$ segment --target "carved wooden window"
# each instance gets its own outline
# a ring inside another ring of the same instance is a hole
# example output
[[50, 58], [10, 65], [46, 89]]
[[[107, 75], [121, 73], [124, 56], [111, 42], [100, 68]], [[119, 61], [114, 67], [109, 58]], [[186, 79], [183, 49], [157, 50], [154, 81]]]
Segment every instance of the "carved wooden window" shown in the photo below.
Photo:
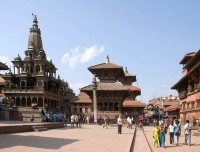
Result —
[[182, 107], [184, 111], [186, 109], [185, 105], [186, 107], [186, 103], [184, 102]]
[[197, 102], [197, 107], [195, 108], [200, 108], [200, 99], [198, 99]]
[[191, 104], [191, 109], [192, 109], [196, 108], [194, 107], [195, 101], [192, 101]]
[[187, 103], [187, 110], [191, 109], [190, 108], [190, 103], [191, 102]]
[[180, 110], [184, 110], [182, 109], [183, 107], [182, 103], [180, 106]]

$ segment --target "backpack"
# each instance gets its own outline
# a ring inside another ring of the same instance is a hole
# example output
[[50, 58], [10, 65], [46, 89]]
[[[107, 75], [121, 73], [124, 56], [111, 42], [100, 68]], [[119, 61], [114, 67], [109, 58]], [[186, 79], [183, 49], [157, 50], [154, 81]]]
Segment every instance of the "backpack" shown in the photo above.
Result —
[[180, 131], [180, 127], [178, 126], [176, 126], [174, 133], [178, 134]]

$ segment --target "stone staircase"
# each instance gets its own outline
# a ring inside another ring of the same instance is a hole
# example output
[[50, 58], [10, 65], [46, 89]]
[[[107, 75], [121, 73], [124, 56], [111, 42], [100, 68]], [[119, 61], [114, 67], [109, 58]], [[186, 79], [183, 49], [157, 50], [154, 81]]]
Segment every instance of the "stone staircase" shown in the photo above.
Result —
[[33, 115], [35, 117], [34, 122], [41, 122], [40, 110], [42, 109], [34, 110], [30, 108], [18, 108], [18, 112], [21, 113], [22, 113], [23, 117], [23, 121], [30, 122], [30, 116]]
[[33, 129], [38, 132], [43, 131], [47, 131], [48, 129], [43, 126], [33, 126]]

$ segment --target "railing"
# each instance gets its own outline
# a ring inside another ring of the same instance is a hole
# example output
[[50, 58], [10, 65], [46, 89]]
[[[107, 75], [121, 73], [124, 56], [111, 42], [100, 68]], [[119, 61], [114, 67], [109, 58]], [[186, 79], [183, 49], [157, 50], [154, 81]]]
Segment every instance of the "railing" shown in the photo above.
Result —
[[34, 91], [39, 92], [44, 92], [44, 88], [35, 86], [25, 86], [27, 87], [23, 86], [25, 87], [21, 86], [9, 86], [8, 88], [8, 86], [4, 88], [3, 91], [4, 92], [36, 92]]

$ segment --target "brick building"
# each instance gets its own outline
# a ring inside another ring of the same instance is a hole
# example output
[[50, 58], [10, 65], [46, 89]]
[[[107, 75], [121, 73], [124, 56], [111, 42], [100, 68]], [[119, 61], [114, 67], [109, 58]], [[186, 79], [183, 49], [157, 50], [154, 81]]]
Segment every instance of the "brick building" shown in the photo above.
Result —
[[179, 63], [183, 65], [182, 72], [182, 77], [172, 88], [172, 89], [176, 89], [178, 92], [180, 100], [180, 116], [184, 122], [186, 119], [190, 119], [192, 117], [199, 119], [200, 117], [200, 50], [196, 52], [187, 53]]

